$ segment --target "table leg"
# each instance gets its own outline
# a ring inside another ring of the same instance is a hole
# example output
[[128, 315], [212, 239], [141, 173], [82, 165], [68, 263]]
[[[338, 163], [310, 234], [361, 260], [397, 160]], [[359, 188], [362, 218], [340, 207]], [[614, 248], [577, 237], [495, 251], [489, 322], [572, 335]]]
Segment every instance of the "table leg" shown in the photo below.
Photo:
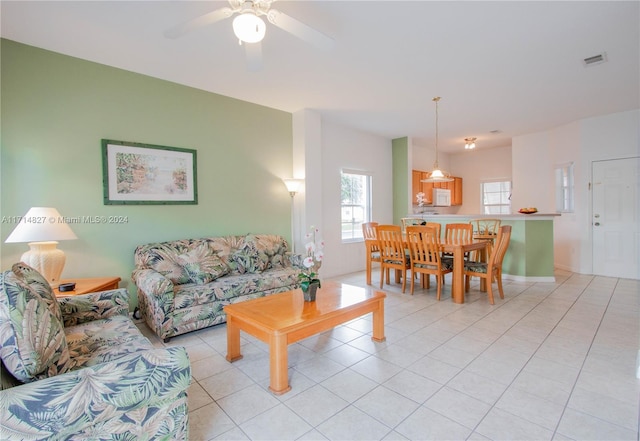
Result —
[[463, 250], [461, 246], [456, 246], [454, 249], [453, 278], [452, 283], [452, 292], [453, 302], [461, 304], [464, 303], [464, 254]]
[[269, 388], [274, 394], [279, 395], [283, 394], [289, 391], [291, 388], [288, 383], [288, 364], [287, 341], [287, 334], [277, 334], [275, 335], [271, 335], [269, 344], [270, 348], [270, 384]]
[[240, 341], [240, 330], [236, 323], [236, 321], [231, 315], [227, 314], [227, 354], [226, 359], [231, 362], [241, 359], [242, 357], [240, 349], [241, 348]]
[[378, 303], [378, 307], [373, 313], [373, 333], [372, 340], [378, 342], [382, 342], [386, 340], [386, 338], [384, 335], [384, 299], [381, 299]]

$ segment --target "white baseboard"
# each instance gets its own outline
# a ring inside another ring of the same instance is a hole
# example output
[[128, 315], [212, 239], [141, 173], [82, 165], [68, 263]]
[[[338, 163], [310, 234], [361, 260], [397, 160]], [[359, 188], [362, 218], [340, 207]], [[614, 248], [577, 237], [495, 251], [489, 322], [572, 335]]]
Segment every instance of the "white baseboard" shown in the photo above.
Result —
[[533, 283], [535, 282], [550, 283], [554, 283], [556, 280], [554, 276], [544, 277], [538, 277], [524, 276], [512, 275], [503, 273], [502, 275], [504, 280], [511, 280], [521, 282], [529, 282]]

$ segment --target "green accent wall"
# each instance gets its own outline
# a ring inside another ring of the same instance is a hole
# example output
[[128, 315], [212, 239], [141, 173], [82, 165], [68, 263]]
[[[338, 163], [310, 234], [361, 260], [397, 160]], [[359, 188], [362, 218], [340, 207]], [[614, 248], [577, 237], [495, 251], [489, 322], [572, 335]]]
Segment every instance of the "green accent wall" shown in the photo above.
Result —
[[[53, 206], [65, 217], [88, 216], [124, 216], [128, 221], [120, 224], [71, 224], [79, 240], [60, 242], [68, 258], [62, 278], [120, 276], [136, 304], [135, 290], [130, 281], [135, 246], [150, 242], [230, 234], [263, 233], [280, 234], [290, 239], [290, 197], [281, 179], [292, 174], [292, 114], [119, 69], [63, 55], [1, 39], [1, 153], [0, 200], [1, 216], [23, 216], [31, 206]], [[197, 150], [198, 205], [104, 205], [101, 148], [102, 138]], [[0, 226], [2, 271], [8, 269], [28, 248], [27, 244], [5, 244], [4, 240], [17, 225], [4, 221]]]
[[409, 146], [407, 137], [392, 139], [393, 186], [393, 223], [397, 225], [401, 225], [401, 218], [406, 217], [409, 205], [409, 194], [407, 190], [410, 181], [408, 163]]

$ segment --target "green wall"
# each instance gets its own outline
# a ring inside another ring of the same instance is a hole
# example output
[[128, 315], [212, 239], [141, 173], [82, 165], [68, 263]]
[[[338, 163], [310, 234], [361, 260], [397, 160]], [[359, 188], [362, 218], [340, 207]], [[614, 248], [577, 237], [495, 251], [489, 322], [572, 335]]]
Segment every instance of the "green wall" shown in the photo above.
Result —
[[409, 193], [407, 189], [410, 181], [409, 176], [408, 156], [409, 152], [408, 137], [392, 139], [393, 184], [393, 222], [397, 225], [401, 225], [401, 218], [406, 217], [409, 205]]
[[[135, 291], [130, 281], [135, 246], [149, 242], [227, 234], [266, 233], [280, 234], [290, 238], [290, 197], [280, 179], [292, 174], [292, 114], [138, 74], [39, 49], [3, 39], [1, 43], [1, 168], [0, 211], [2, 216], [22, 216], [31, 206], [54, 206], [65, 216], [127, 216], [128, 223], [115, 225], [73, 224], [72, 228], [80, 240], [59, 243], [68, 256], [63, 278], [120, 275], [136, 304]], [[101, 138], [167, 146], [196, 149], [199, 203], [195, 205], [145, 205], [123, 206], [103, 205]], [[0, 226], [2, 271], [9, 268], [28, 247], [24, 244], [4, 244], [5, 239], [16, 225], [4, 221]]]

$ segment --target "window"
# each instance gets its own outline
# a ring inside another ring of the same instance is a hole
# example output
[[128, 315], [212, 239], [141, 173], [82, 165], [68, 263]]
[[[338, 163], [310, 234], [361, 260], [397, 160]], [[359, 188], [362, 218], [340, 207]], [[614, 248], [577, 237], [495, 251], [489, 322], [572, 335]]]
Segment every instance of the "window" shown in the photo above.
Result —
[[371, 217], [371, 176], [361, 172], [341, 171], [341, 227], [342, 241], [347, 242], [363, 240], [362, 224], [369, 221]]
[[482, 203], [481, 203], [482, 214], [511, 214], [511, 181], [492, 181], [490, 182], [485, 182], [481, 184]]
[[568, 164], [565, 164], [556, 166], [555, 172], [556, 186], [555, 184], [556, 202], [556, 212], [574, 212], [574, 175], [573, 171], [574, 167], [573, 163]]

